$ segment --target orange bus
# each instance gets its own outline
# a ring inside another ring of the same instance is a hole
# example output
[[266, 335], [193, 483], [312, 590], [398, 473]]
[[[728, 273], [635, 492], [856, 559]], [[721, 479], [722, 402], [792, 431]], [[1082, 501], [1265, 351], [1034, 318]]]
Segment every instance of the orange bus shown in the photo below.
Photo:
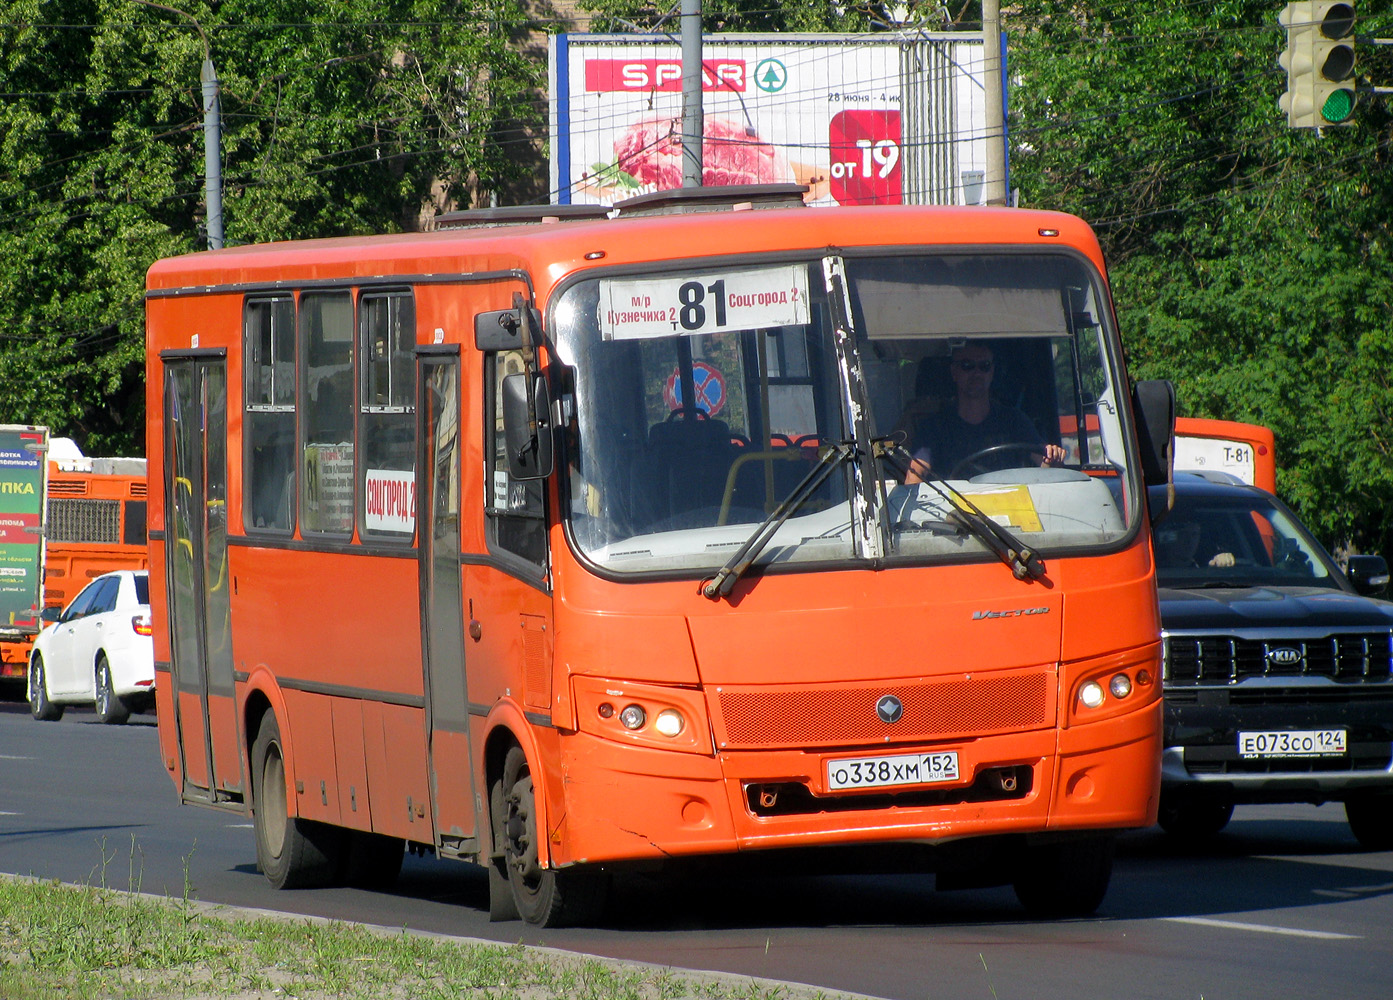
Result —
[[1271, 429], [1260, 425], [1207, 418], [1177, 417], [1175, 429], [1175, 469], [1186, 471], [1222, 471], [1233, 475], [1250, 485], [1254, 485], [1271, 493], [1276, 493], [1275, 468], [1275, 439]]
[[[83, 457], [67, 439], [53, 438], [47, 465], [48, 483], [44, 526], [43, 581], [43, 607], [63, 608], [95, 577], [117, 569], [145, 569], [149, 562], [146, 517], [146, 459]], [[33, 640], [31, 636], [22, 642], [4, 643], [3, 656], [15, 677], [25, 678]]]
[[[910, 207], [803, 209], [796, 186], [661, 192], [604, 209], [553, 207], [461, 213], [435, 232], [246, 246], [157, 261], [147, 277], [151, 578], [161, 755], [182, 800], [252, 817], [259, 867], [276, 887], [390, 883], [407, 848], [487, 866], [491, 917], [548, 926], [596, 919], [614, 872], [718, 854], [783, 860], [813, 848], [823, 864], [935, 865], [942, 886], [1010, 884], [1032, 914], [1090, 913], [1107, 891], [1115, 832], [1155, 822], [1161, 733], [1160, 648], [1145, 483], [1167, 481], [1174, 394], [1168, 383], [1128, 384], [1097, 239], [1080, 219], [1048, 212]], [[947, 469], [909, 477], [919, 430], [898, 427], [911, 412], [944, 414], [955, 355], [970, 342], [995, 352], [974, 366], [1021, 429]], [[1062, 418], [1095, 428], [1099, 441], [1060, 442]], [[1040, 467], [1044, 444], [1066, 445], [1075, 463]]]
[[148, 565], [146, 459], [137, 458], [74, 457], [66, 459], [50, 459], [49, 469], [44, 577], [44, 606], [64, 608], [93, 578], [118, 569], [145, 569]]

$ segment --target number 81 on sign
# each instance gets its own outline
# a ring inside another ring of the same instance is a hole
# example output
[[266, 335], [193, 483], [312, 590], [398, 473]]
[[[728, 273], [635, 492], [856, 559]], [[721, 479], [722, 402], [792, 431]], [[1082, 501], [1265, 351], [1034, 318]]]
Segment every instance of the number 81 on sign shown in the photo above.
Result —
[[794, 265], [721, 272], [709, 272], [638, 279], [607, 279], [600, 282], [600, 330], [605, 340], [647, 339], [670, 336], [694, 335], [805, 324], [810, 320], [807, 265]]

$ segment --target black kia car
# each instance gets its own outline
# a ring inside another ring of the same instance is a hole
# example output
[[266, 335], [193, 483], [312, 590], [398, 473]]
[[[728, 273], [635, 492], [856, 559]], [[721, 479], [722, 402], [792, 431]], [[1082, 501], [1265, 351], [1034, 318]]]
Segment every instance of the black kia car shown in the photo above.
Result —
[[[1343, 572], [1288, 508], [1272, 495], [1222, 473], [1176, 474], [1174, 508], [1157, 518], [1153, 528], [1164, 644], [1165, 741], [1159, 823], [1168, 833], [1193, 838], [1215, 834], [1229, 822], [1236, 804], [1343, 802], [1353, 834], [1368, 849], [1393, 848], [1393, 603], [1376, 598], [1388, 585], [1388, 569], [1382, 556], [1351, 556]], [[1153, 512], [1165, 511], [1165, 488], [1156, 488], [1151, 497]]]

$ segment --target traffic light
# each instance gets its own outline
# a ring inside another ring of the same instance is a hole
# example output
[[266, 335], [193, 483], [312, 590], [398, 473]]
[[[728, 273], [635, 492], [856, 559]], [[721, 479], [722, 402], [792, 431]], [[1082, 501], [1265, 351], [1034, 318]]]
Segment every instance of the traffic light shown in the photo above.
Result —
[[1278, 17], [1287, 32], [1287, 46], [1278, 60], [1287, 73], [1287, 89], [1279, 102], [1291, 127], [1320, 127], [1328, 125], [1348, 124], [1355, 105], [1355, 11], [1352, 3], [1318, 1], [1288, 3]]

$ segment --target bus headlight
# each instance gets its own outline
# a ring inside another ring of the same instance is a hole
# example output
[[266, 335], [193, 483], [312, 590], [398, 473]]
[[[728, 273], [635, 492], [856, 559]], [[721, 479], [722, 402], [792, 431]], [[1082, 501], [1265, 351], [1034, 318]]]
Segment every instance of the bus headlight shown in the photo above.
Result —
[[619, 717], [621, 723], [629, 730], [637, 730], [643, 727], [647, 718], [646, 713], [642, 707], [632, 703], [621, 711]]
[[666, 737], [674, 737], [680, 734], [685, 726], [683, 718], [679, 712], [673, 709], [663, 709], [656, 717], [654, 724], [655, 730]]
[[1090, 680], [1081, 686], [1079, 690], [1079, 699], [1086, 708], [1097, 708], [1102, 705], [1105, 699], [1105, 693], [1102, 685], [1095, 681]]
[[1126, 698], [1132, 691], [1132, 680], [1124, 673], [1119, 673], [1112, 678], [1109, 685], [1109, 689], [1114, 697], [1121, 699]]

